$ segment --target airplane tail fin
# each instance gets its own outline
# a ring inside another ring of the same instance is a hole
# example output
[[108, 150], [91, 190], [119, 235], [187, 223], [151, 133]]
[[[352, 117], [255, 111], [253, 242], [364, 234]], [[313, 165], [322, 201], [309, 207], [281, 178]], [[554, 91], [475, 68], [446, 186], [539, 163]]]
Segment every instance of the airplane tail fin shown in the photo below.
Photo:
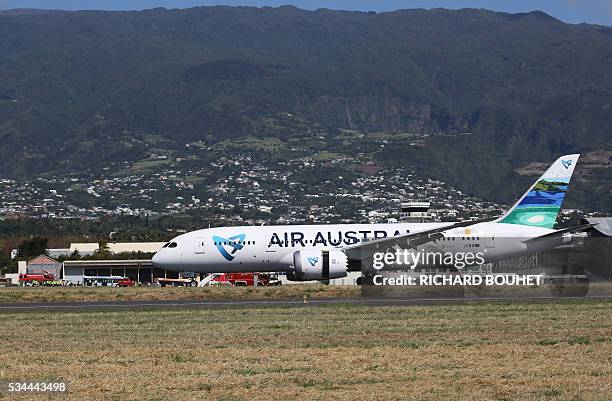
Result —
[[511, 208], [507, 213], [495, 221], [498, 223], [513, 224], [547, 228], [553, 229], [560, 210], [572, 175], [580, 154], [561, 156], [548, 169]]

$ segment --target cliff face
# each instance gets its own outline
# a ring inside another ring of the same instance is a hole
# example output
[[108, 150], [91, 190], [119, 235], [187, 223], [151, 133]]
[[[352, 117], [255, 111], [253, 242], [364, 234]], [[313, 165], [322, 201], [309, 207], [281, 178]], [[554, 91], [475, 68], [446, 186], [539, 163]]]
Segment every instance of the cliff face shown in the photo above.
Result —
[[432, 105], [427, 103], [416, 103], [385, 95], [381, 96], [367, 95], [356, 97], [347, 97], [329, 96], [324, 95], [313, 99], [299, 99], [294, 109], [300, 116], [313, 121], [321, 121], [331, 128], [339, 127], [366, 132], [404, 132], [425, 133], [437, 128], [436, 123], [432, 118]]

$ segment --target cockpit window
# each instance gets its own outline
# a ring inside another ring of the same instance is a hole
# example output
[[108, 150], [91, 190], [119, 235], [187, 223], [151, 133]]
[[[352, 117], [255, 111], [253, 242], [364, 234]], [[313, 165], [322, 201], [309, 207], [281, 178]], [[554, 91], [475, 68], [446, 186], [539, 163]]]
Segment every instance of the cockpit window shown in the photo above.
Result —
[[177, 243], [175, 242], [171, 242], [168, 246], [168, 248], [175, 248], [177, 247]]
[[171, 243], [168, 243], [164, 244], [162, 248], [167, 248], [170, 244]]

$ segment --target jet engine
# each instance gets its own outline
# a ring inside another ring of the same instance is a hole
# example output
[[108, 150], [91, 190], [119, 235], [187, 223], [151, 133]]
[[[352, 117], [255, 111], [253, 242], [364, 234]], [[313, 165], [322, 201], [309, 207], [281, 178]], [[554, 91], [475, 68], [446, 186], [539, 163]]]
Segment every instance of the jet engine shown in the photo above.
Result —
[[294, 253], [293, 258], [293, 269], [287, 272], [287, 279], [293, 281], [326, 280], [347, 277], [348, 258], [342, 251], [334, 250], [299, 250]]

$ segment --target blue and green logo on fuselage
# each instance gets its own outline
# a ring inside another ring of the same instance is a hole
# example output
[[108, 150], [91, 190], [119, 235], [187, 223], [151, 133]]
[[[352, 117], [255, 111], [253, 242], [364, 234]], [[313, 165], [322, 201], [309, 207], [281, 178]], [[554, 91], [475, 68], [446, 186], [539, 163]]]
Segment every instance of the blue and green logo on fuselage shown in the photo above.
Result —
[[[234, 254], [243, 248], [245, 244], [245, 234], [239, 234], [229, 238], [225, 238], [215, 235], [213, 236], [213, 240], [215, 245], [220, 253], [226, 260], [231, 261], [235, 258]], [[226, 247], [230, 247], [232, 249], [228, 252]]]

